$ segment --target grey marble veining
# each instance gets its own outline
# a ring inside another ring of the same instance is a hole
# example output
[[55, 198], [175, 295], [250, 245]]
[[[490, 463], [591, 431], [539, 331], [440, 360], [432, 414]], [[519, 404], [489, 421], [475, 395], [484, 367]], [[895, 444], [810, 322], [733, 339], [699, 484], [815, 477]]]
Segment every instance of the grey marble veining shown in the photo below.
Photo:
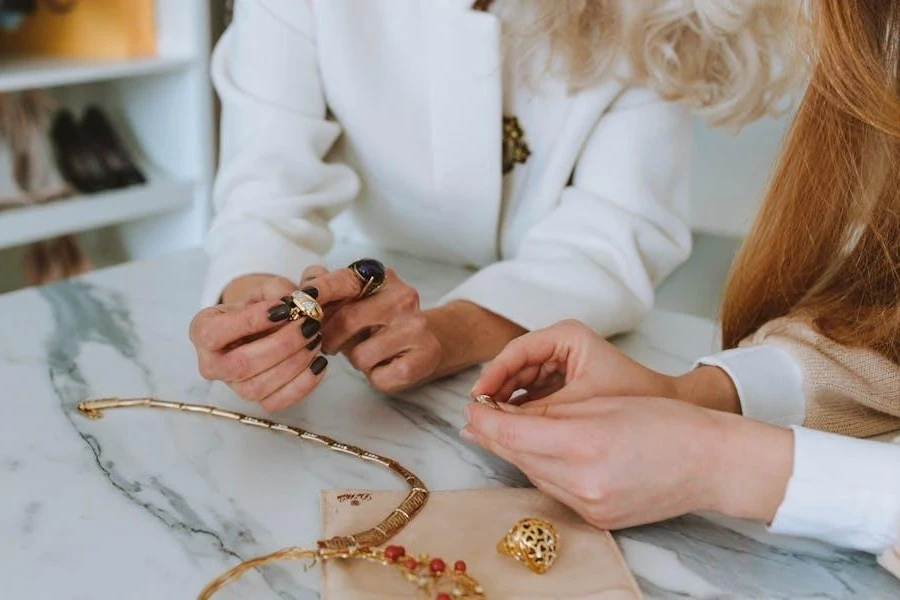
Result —
[[[0, 597], [14, 599], [193, 598], [205, 582], [238, 560], [292, 544], [310, 544], [319, 534], [318, 490], [324, 488], [404, 489], [393, 475], [288, 437], [198, 416], [136, 409], [110, 412], [103, 420], [89, 421], [74, 410], [79, 401], [92, 397], [145, 395], [215, 405], [263, 416], [257, 408], [236, 398], [226, 387], [200, 380], [186, 330], [195, 310], [205, 261], [198, 251], [104, 271], [76, 281], [0, 296], [0, 385], [4, 418], [0, 420]], [[809, 541], [776, 538], [757, 525], [692, 515], [618, 533], [617, 539], [648, 598], [900, 598], [900, 584], [879, 570], [871, 556], [835, 549]], [[310, 399], [277, 416], [278, 420], [333, 436], [400, 460], [437, 490], [528, 485], [523, 476], [504, 462], [460, 441], [461, 410], [475, 373], [464, 373], [402, 397], [388, 398], [375, 393], [344, 361], [334, 360], [324, 383]], [[676, 373], [715, 347], [715, 332], [709, 321], [657, 311], [634, 333], [616, 340], [629, 354], [661, 370]], [[317, 599], [317, 572], [286, 565], [261, 569], [221, 597]], [[466, 274], [460, 269], [390, 256], [391, 265], [420, 288], [425, 302], [434, 302]], [[331, 258], [343, 265], [360, 250], [344, 248]]]

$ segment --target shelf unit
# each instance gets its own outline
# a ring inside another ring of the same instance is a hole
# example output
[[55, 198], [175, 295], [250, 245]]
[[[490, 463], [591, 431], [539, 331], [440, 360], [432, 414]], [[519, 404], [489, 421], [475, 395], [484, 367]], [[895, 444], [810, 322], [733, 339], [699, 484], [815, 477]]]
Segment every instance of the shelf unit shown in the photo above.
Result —
[[11, 209], [0, 212], [0, 247], [13, 247], [70, 233], [94, 230], [111, 225], [121, 224], [167, 213], [189, 207], [195, 192], [194, 182], [158, 180], [151, 185], [135, 186], [130, 188], [77, 197], [37, 206]]
[[192, 60], [188, 57], [159, 57], [144, 59], [97, 61], [49, 59], [28, 59], [0, 58], [0, 93], [30, 89], [47, 88], [145, 76], [175, 71], [189, 66]]
[[108, 113], [148, 174], [148, 184], [125, 189], [68, 198], [44, 205], [0, 210], [0, 250], [58, 236], [91, 231], [113, 225], [129, 260], [157, 256], [202, 243], [210, 215], [209, 197], [213, 170], [213, 103], [208, 71], [211, 44], [209, 3], [200, 1], [156, 0], [157, 57], [121, 60], [79, 60], [0, 57], [0, 94], [44, 88], [61, 104], [77, 113], [89, 104], [98, 104]]

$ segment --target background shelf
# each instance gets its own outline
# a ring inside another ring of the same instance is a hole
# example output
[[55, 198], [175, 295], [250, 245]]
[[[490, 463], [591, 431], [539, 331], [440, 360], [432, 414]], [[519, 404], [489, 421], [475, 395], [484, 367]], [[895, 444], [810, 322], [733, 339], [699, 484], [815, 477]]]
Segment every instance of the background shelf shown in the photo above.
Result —
[[78, 196], [38, 206], [7, 209], [0, 212], [0, 248], [7, 248], [62, 235], [82, 232], [116, 224], [122, 224], [173, 211], [189, 205], [194, 201], [196, 188], [194, 182], [186, 181], [162, 180], [139, 186], [84, 196]]
[[132, 77], [137, 77], [175, 71], [191, 64], [192, 58], [162, 57], [140, 59], [104, 61], [96, 60], [36, 59], [7, 57], [0, 59], [0, 93], [87, 83]]

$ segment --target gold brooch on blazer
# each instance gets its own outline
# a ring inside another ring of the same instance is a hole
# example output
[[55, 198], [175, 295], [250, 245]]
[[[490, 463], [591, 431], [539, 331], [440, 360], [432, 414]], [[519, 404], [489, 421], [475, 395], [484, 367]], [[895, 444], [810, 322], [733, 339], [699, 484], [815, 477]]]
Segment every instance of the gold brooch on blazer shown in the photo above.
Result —
[[517, 163], [524, 164], [528, 159], [531, 152], [524, 138], [524, 133], [516, 117], [512, 116], [504, 116], [503, 121], [503, 133], [502, 166], [504, 175], [512, 171]]

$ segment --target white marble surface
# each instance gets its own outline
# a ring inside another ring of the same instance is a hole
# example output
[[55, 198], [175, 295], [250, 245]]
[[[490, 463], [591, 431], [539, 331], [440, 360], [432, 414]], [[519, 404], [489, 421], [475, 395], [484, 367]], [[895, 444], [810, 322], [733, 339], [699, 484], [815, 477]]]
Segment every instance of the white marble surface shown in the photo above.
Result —
[[[194, 597], [205, 582], [238, 560], [289, 545], [313, 543], [319, 532], [317, 493], [320, 488], [402, 489], [402, 483], [373, 467], [272, 433], [194, 416], [136, 409], [109, 413], [102, 421], [88, 421], [75, 412], [77, 402], [91, 397], [153, 395], [167, 399], [213, 404], [257, 414], [256, 408], [237, 399], [222, 385], [205, 383], [197, 374], [186, 331], [198, 298], [204, 262], [198, 251], [155, 262], [136, 264], [100, 272], [81, 280], [0, 296], [0, 380], [3, 415], [0, 419], [0, 599], [169, 599]], [[621, 532], [616, 537], [648, 598], [900, 598], [900, 584], [879, 570], [871, 557], [806, 541], [774, 539], [757, 526], [691, 516]], [[521, 475], [500, 461], [462, 443], [456, 433], [462, 424], [461, 409], [474, 374], [461, 375], [402, 398], [379, 397], [343, 361], [335, 360], [323, 386], [311, 398], [276, 418], [395, 457], [422, 477], [433, 490], [526, 485]], [[669, 313], [655, 313], [637, 332], [619, 341], [628, 352], [655, 367], [675, 372], [714, 346], [714, 329], [707, 321]], [[301, 599], [317, 598], [317, 572], [303, 574], [291, 565], [266, 569], [222, 597]], [[391, 257], [391, 263], [432, 301], [465, 275], [460, 270]]]

